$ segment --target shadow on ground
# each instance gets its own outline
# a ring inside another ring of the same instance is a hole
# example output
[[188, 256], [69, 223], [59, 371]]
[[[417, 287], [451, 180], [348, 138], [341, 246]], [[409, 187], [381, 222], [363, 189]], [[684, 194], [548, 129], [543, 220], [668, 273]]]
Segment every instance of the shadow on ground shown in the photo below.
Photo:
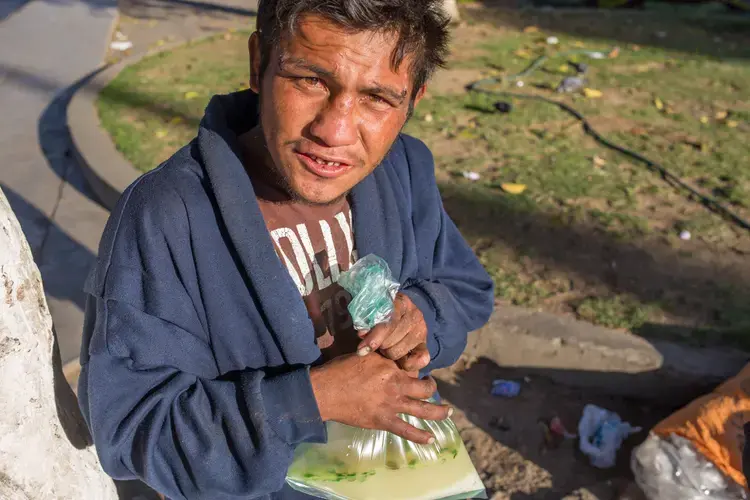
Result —
[[[463, 10], [465, 19], [519, 29], [536, 25], [542, 32], [557, 33], [583, 38], [608, 40], [624, 45], [631, 44], [656, 47], [683, 52], [723, 58], [750, 58], [750, 14], [732, 12], [718, 4], [703, 3], [683, 4], [663, 2], [646, 2], [647, 9], [539, 8], [513, 8], [519, 3], [512, 0], [480, 0], [474, 5], [468, 5]], [[713, 44], [700, 43], [707, 32], [715, 40]], [[704, 36], [695, 36], [699, 32]]]

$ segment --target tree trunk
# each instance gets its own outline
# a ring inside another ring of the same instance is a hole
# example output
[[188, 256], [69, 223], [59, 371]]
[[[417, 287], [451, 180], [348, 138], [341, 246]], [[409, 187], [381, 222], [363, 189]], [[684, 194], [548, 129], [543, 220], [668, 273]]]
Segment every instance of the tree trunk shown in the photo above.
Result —
[[457, 0], [444, 0], [444, 9], [450, 18], [452, 22], [459, 22], [460, 18], [459, 12], [457, 4]]
[[102, 471], [72, 390], [65, 380], [40, 275], [20, 226], [4, 195], [0, 189], [0, 500], [117, 500], [117, 494], [113, 481]]

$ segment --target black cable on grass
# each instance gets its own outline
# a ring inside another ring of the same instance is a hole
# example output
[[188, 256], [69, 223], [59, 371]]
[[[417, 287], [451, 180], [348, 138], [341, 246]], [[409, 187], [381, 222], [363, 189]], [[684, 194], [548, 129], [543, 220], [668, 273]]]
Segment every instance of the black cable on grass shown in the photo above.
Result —
[[[614, 143], [605, 138], [593, 128], [587, 118], [573, 107], [565, 103], [539, 95], [481, 88], [482, 85], [500, 83], [498, 79], [492, 78], [478, 81], [468, 85], [465, 89], [470, 92], [475, 92], [492, 96], [539, 101], [554, 105], [576, 118], [583, 125], [584, 131], [602, 145], [638, 161], [646, 165], [648, 169], [660, 175], [663, 180], [673, 187], [686, 191], [708, 209], [745, 230], [750, 231], [750, 223], [721, 203], [707, 195], [700, 192], [688, 184], [665, 167], [628, 148]], [[528, 74], [539, 66], [541, 62], [537, 60], [521, 74]]]

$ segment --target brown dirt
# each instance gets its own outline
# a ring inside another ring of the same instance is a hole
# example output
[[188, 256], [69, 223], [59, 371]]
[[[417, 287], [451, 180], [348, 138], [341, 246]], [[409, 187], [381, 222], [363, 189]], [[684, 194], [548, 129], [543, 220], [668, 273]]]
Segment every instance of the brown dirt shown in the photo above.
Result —
[[[616, 412], [632, 424], [648, 429], [676, 408], [654, 406], [652, 402], [623, 399], [562, 386], [546, 378], [526, 378], [520, 370], [503, 369], [487, 359], [472, 360], [465, 358], [453, 367], [435, 372], [441, 394], [445, 400], [457, 408], [453, 418], [492, 499], [500, 500], [543, 499], [579, 499], [606, 500], [623, 499], [625, 490], [630, 486], [629, 456], [632, 448], [647, 438], [647, 430], [630, 438], [619, 453], [617, 466], [609, 470], [594, 469], [579, 451], [576, 440], [549, 440], [545, 438], [545, 422], [556, 416], [560, 417], [568, 430], [575, 433], [584, 405], [592, 403]], [[489, 391], [493, 380], [500, 378], [522, 381], [522, 392], [516, 399], [506, 399], [490, 396]]]

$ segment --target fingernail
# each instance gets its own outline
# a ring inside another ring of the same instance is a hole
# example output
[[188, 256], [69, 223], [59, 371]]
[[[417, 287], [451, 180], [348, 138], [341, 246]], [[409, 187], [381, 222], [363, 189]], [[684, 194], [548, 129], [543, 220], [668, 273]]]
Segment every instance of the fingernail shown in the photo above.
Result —
[[434, 444], [436, 440], [435, 437], [431, 437], [428, 441], [428, 444], [432, 445], [433, 444]]
[[454, 412], [454, 408], [452, 407], [451, 406], [448, 410], [448, 413], [447, 418], [451, 418]]
[[365, 356], [371, 352], [371, 348], [369, 346], [365, 346], [357, 351], [358, 356], [362, 357]]

